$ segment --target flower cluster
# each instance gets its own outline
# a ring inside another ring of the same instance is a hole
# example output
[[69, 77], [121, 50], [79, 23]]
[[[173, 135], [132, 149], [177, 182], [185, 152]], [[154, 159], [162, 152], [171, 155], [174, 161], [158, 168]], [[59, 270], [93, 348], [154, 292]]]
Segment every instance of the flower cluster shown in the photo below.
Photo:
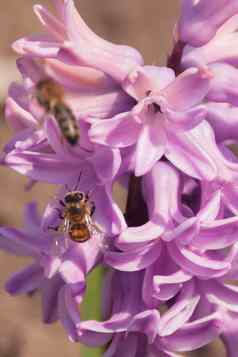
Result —
[[[104, 357], [176, 357], [181, 352], [191, 351], [207, 344], [219, 337], [223, 339], [229, 357], [237, 357], [236, 346], [238, 342], [238, 288], [233, 282], [238, 280], [238, 160], [230, 148], [238, 139], [238, 35], [238, 0], [182, 0], [181, 15], [175, 30], [174, 47], [165, 67], [144, 65], [141, 54], [132, 48], [107, 42], [92, 32], [79, 15], [72, 0], [54, 0], [56, 15], [51, 14], [44, 6], [36, 5], [34, 10], [45, 31], [16, 41], [12, 46], [19, 56], [17, 63], [23, 82], [10, 85], [6, 106], [5, 117], [15, 133], [10, 142], [6, 144], [1, 157], [1, 164], [28, 177], [31, 185], [40, 181], [61, 185], [57, 197], [48, 204], [42, 217], [38, 215], [35, 202], [26, 207], [25, 227], [19, 230], [8, 227], [0, 227], [0, 248], [12, 254], [31, 256], [33, 264], [12, 276], [5, 286], [10, 294], [28, 293], [37, 290], [42, 293], [44, 322], [60, 320], [70, 339], [92, 346], [106, 346]], [[81, 321], [79, 309], [87, 288], [86, 276], [99, 265], [103, 265], [106, 271], [102, 297], [102, 321]], [[128, 191], [127, 207], [124, 215], [113, 197], [113, 188], [116, 182], [122, 183]], [[76, 132], [77, 143], [67, 139]]]

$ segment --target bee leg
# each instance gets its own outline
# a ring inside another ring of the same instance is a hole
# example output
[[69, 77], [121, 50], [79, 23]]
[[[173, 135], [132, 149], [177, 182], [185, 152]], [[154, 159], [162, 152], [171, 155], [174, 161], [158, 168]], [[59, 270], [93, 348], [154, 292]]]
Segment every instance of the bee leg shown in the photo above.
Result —
[[91, 211], [90, 216], [94, 216], [93, 215], [96, 209], [96, 206], [94, 202], [91, 202]]
[[59, 208], [55, 208], [55, 209], [58, 213], [58, 217], [61, 219], [65, 219], [64, 218], [60, 209]]
[[92, 190], [91, 190], [87, 191], [87, 192], [85, 196], [85, 202], [89, 201], [90, 199], [90, 195], [91, 197]]
[[64, 208], [66, 206], [64, 202], [65, 201], [59, 200], [59, 202]]

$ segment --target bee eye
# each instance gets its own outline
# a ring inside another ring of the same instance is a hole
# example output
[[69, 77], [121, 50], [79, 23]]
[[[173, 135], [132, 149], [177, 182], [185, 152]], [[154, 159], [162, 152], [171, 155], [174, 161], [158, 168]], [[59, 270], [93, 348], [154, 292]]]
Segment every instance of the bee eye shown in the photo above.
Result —
[[70, 203], [71, 202], [71, 198], [69, 195], [67, 197], [66, 195], [64, 199], [66, 203]]
[[84, 196], [83, 193], [78, 193], [78, 195], [77, 195], [79, 200], [82, 200]]

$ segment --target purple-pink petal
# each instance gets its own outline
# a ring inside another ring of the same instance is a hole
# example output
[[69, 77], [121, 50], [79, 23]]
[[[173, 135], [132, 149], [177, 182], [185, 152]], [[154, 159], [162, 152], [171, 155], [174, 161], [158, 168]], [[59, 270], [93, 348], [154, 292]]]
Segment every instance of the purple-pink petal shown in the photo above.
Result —
[[105, 262], [109, 265], [116, 269], [123, 271], [136, 271], [141, 270], [147, 267], [153, 263], [160, 255], [161, 251], [161, 242], [159, 241], [158, 243], [150, 245], [148, 247], [140, 249], [134, 249], [134, 251], [124, 252], [109, 252], [105, 254]]
[[227, 20], [238, 12], [238, 5], [236, 0], [219, 0], [207, 2], [207, 0], [201, 0], [197, 2], [190, 0], [182, 0], [182, 15], [180, 19], [178, 28], [179, 36], [181, 40], [190, 44], [197, 47], [202, 45], [206, 43], [213, 38], [220, 26]]
[[72, 49], [80, 60], [82, 64], [96, 68], [110, 75], [111, 77], [120, 82], [137, 66], [143, 64], [143, 60], [138, 51], [127, 46], [115, 45], [102, 39], [92, 32], [84, 22], [77, 11], [72, 0], [67, 0], [65, 3], [65, 23], [69, 40], [73, 43]]
[[219, 336], [222, 328], [222, 322], [218, 314], [214, 314], [206, 317], [206, 318], [189, 323], [185, 324], [182, 328], [172, 335], [164, 337], [158, 339], [158, 343], [162, 343], [167, 349], [177, 351], [181, 351], [194, 350], [199, 348], [209, 343]]
[[89, 132], [90, 138], [93, 142], [104, 145], [108, 145], [112, 147], [126, 147], [134, 144], [136, 141], [140, 132], [141, 125], [136, 122], [131, 114], [132, 113], [122, 113], [110, 119], [102, 120], [95, 120]]
[[35, 263], [31, 265], [18, 272], [13, 274], [10, 279], [6, 282], [5, 288], [8, 293], [13, 295], [18, 294], [23, 294], [30, 293], [36, 289], [40, 288], [43, 282], [44, 278], [43, 269], [39, 264]]
[[[166, 133], [163, 127], [159, 121], [155, 119], [151, 119], [151, 121], [147, 123], [141, 128], [136, 146], [135, 165], [135, 176], [141, 176], [145, 174], [150, 171], [157, 161], [159, 161], [164, 154], [165, 153], [167, 140]], [[148, 156], [148, 149], [150, 154]]]
[[168, 86], [161, 90], [159, 94], [165, 98], [170, 108], [179, 111], [184, 111], [195, 105], [199, 104], [205, 97], [208, 92], [211, 78], [212, 74], [195, 68], [190, 68], [185, 71], [181, 74], [172, 82]]

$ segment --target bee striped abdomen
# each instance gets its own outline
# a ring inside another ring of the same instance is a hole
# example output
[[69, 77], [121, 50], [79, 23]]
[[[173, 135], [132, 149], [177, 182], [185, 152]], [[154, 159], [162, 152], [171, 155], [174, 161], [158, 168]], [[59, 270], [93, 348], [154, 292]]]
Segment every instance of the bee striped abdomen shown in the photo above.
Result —
[[84, 242], [90, 239], [91, 236], [90, 233], [89, 229], [87, 225], [83, 223], [76, 223], [71, 225], [69, 233], [70, 238], [75, 242]]
[[54, 108], [54, 115], [57, 121], [61, 131], [65, 139], [72, 145], [76, 145], [79, 139], [79, 130], [77, 124], [76, 119], [74, 115], [69, 107], [63, 103], [58, 103]]

